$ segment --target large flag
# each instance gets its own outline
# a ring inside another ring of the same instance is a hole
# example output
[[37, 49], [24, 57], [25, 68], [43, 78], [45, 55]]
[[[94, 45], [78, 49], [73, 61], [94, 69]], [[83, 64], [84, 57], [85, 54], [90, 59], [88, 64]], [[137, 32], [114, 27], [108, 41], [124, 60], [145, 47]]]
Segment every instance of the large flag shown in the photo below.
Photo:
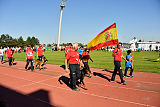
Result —
[[117, 32], [116, 23], [112, 24], [112, 25], [108, 27], [99, 34], [93, 39], [89, 42], [88, 41], [87, 45], [90, 49], [92, 51], [96, 49], [100, 49], [98, 48], [114, 45], [119, 44]]

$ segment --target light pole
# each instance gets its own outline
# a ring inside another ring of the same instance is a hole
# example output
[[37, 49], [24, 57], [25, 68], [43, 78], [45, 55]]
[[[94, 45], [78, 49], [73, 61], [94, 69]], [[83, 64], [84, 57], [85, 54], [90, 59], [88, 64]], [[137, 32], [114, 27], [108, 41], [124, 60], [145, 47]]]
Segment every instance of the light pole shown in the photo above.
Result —
[[60, 4], [61, 9], [59, 22], [58, 37], [58, 42], [57, 47], [59, 47], [60, 41], [60, 37], [61, 29], [61, 25], [62, 17], [63, 9], [65, 6], [65, 4], [66, 0], [62, 0], [61, 5]]

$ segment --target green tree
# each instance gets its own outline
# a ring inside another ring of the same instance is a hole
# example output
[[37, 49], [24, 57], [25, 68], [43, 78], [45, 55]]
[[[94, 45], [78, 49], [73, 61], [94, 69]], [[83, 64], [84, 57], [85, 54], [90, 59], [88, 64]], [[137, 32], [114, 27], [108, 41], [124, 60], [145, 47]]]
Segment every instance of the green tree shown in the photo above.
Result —
[[8, 46], [12, 46], [13, 44], [12, 45], [13, 38], [7, 34], [5, 35], [6, 34], [2, 34], [0, 38], [0, 42], [1, 46], [5, 47]]
[[51, 47], [52, 45], [51, 44], [47, 44], [47, 47]]
[[31, 46], [39, 45], [39, 40], [33, 36], [31, 39]]
[[27, 45], [31, 45], [31, 37], [27, 37], [26, 44]]
[[18, 48], [19, 46], [23, 48], [25, 47], [23, 46], [27, 45], [25, 43], [27, 42], [24, 41], [22, 36], [21, 35], [18, 39]]

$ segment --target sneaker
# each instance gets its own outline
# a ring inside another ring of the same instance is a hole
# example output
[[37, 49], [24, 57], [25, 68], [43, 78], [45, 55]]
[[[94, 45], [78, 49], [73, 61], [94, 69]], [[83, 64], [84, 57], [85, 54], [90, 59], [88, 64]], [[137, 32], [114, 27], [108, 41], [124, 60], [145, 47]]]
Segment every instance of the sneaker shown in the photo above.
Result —
[[110, 82], [118, 83], [117, 82], [117, 81], [110, 80]]
[[127, 83], [128, 82], [123, 82], [120, 84], [126, 85]]
[[77, 88], [75, 88], [73, 89], [72, 90], [77, 92], [81, 90]]
[[90, 79], [92, 77], [90, 73], [89, 76]]
[[126, 78], [129, 76], [124, 75], [126, 76], [122, 76]]
[[135, 76], [130, 75], [131, 78]]

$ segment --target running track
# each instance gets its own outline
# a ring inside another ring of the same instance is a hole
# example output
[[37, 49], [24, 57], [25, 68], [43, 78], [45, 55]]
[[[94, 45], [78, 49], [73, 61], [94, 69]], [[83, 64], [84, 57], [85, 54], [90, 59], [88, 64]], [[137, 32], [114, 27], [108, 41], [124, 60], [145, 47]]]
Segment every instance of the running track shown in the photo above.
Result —
[[[2, 101], [9, 107], [141, 107], [145, 106], [160, 107], [160, 74], [139, 72], [134, 72], [135, 77], [131, 78], [125, 78], [125, 81], [129, 84], [125, 85], [122, 85], [118, 83], [111, 83], [107, 80], [111, 79], [112, 71], [100, 69], [91, 69], [94, 74], [91, 78], [85, 77], [85, 83], [88, 89], [89, 90], [84, 90], [80, 88], [81, 92], [75, 92], [70, 89], [67, 85], [66, 81], [68, 80], [68, 75], [60, 65], [49, 65], [51, 64], [44, 65], [48, 68], [40, 71], [38, 69], [34, 72], [29, 71], [25, 71], [24, 68], [25, 62], [15, 61], [17, 62], [17, 64], [9, 68], [8, 63], [0, 64], [0, 101]], [[120, 82], [119, 76], [116, 77], [117, 82]], [[62, 78], [62, 83], [61, 85], [58, 78]]]

